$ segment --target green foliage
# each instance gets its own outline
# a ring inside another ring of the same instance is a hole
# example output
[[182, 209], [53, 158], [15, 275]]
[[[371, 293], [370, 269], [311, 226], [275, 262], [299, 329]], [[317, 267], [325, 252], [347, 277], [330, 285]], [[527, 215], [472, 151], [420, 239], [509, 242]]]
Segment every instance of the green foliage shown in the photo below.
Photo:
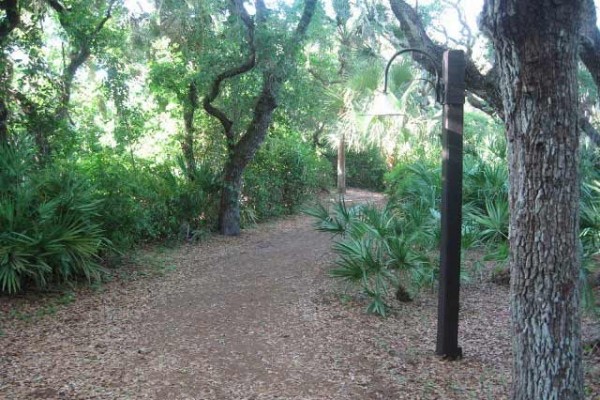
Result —
[[57, 165], [39, 170], [33, 168], [33, 156], [25, 150], [2, 147], [0, 153], [2, 164], [0, 171], [0, 227], [0, 292], [16, 293], [31, 284], [41, 288], [53, 283], [66, 283], [82, 277], [91, 282], [100, 279], [102, 269], [99, 263], [101, 253], [111, 248], [111, 242], [107, 239], [99, 218], [102, 203], [94, 195], [93, 189], [86, 181], [85, 177], [73, 171], [70, 165]]
[[343, 200], [332, 205], [331, 212], [320, 203], [303, 211], [317, 219], [315, 226], [317, 230], [341, 236], [333, 245], [333, 250], [338, 256], [336, 267], [330, 272], [331, 276], [359, 286], [371, 300], [366, 312], [385, 316], [389, 309], [388, 299], [391, 289], [396, 289], [398, 297], [406, 292], [406, 286], [414, 293], [425, 284], [431, 283], [429, 278], [435, 275], [434, 268], [422, 246], [404, 232], [404, 222], [392, 207], [381, 209], [373, 205], [359, 205], [348, 207]]
[[383, 191], [384, 187], [384, 176], [388, 169], [385, 160], [380, 149], [371, 145], [363, 150], [349, 150], [346, 155], [346, 183], [348, 187], [361, 188], [376, 191]]
[[432, 163], [416, 163], [405, 164], [399, 163], [386, 175], [387, 191], [391, 202], [403, 217], [405, 224], [405, 232], [415, 240], [423, 245], [432, 249], [438, 246], [440, 238], [440, 217], [439, 208], [441, 192], [440, 166]]
[[[463, 211], [462, 244], [463, 249], [479, 247], [486, 251], [482, 261], [495, 261], [499, 271], [507, 268], [509, 252], [508, 236], [509, 216], [508, 189], [508, 167], [506, 161], [506, 143], [500, 129], [491, 119], [475, 113], [466, 113], [465, 150], [463, 184]], [[393, 205], [403, 217], [405, 235], [424, 245], [429, 243], [436, 249], [439, 242], [439, 210], [441, 191], [440, 171], [441, 161], [432, 151], [427, 151], [426, 145], [411, 143], [412, 147], [386, 176], [386, 190]], [[582, 272], [584, 306], [591, 308], [595, 303], [590, 279], [598, 268], [598, 255], [600, 251], [600, 159], [598, 150], [584, 147], [582, 151], [582, 178], [580, 212], [580, 235], [583, 257]]]
[[156, 164], [143, 160], [102, 152], [81, 161], [79, 167], [95, 186], [97, 196], [103, 199], [101, 212], [104, 229], [109, 233], [111, 240], [121, 248], [127, 248], [136, 243], [167, 238], [189, 239], [200, 236], [214, 227], [219, 188], [217, 175], [206, 165], [200, 164], [193, 173], [194, 181], [185, 179], [183, 161], [179, 165], [171, 163]]
[[312, 194], [331, 185], [329, 174], [329, 166], [326, 160], [317, 156], [309, 145], [291, 137], [284, 138], [278, 137], [272, 137], [267, 140], [245, 172], [242, 199], [242, 211], [251, 216], [253, 221], [292, 213]]

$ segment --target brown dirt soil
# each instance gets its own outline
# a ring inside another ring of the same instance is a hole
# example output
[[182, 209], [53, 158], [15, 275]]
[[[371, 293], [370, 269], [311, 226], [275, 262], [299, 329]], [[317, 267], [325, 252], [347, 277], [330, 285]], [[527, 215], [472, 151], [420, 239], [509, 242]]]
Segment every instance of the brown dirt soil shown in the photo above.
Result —
[[[452, 363], [434, 357], [437, 301], [434, 293], [428, 290], [411, 303], [397, 304], [393, 314], [385, 319], [364, 314], [366, 302], [355, 290], [346, 290], [326, 275], [334, 256], [330, 250], [331, 236], [313, 231], [310, 219], [299, 215], [246, 230], [237, 238], [213, 237], [203, 243], [183, 246], [160, 260], [170, 272], [141, 279], [117, 280], [97, 290], [78, 291], [75, 303], [60, 306], [51, 316], [42, 299], [0, 299], [2, 334], [0, 341], [0, 399], [278, 399], [317, 400], [336, 399], [506, 399], [510, 384], [511, 353], [508, 323], [508, 290], [480, 279], [462, 286], [460, 340], [466, 358]], [[600, 399], [600, 356], [595, 354], [585, 357], [589, 399]], [[347, 197], [355, 201], [367, 200], [382, 201], [380, 196], [351, 190]], [[29, 320], [15, 319], [14, 307], [42, 315]], [[599, 331], [598, 323], [587, 322], [584, 332]]]

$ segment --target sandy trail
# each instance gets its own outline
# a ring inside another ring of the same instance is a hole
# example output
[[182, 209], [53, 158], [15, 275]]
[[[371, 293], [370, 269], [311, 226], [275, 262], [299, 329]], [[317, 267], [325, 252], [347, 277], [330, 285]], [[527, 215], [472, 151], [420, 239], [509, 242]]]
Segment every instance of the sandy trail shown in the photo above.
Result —
[[[434, 355], [436, 294], [426, 292], [411, 304], [401, 305], [387, 320], [364, 314], [364, 300], [353, 292], [343, 293], [339, 285], [326, 276], [334, 256], [330, 250], [331, 236], [313, 231], [310, 218], [297, 216], [261, 225], [235, 238], [214, 237], [205, 242], [179, 248], [162, 261], [173, 271], [162, 276], [109, 283], [101, 291], [78, 294], [76, 302], [59, 308], [58, 312], [32, 321], [9, 320], [0, 339], [0, 398], [13, 399], [325, 399], [506, 399], [510, 382], [510, 341], [508, 335], [507, 289], [488, 284], [467, 285], [462, 296], [461, 342], [467, 358], [457, 364], [440, 361]], [[353, 190], [347, 195], [353, 201], [368, 200], [381, 201], [381, 196]]]

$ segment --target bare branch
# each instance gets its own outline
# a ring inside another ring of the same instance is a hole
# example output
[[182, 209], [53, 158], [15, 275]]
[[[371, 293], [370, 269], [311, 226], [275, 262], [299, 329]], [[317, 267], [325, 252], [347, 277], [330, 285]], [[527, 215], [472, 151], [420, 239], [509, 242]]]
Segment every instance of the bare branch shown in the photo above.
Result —
[[583, 18], [581, 33], [581, 44], [579, 52], [580, 57], [586, 67], [592, 76], [598, 90], [600, 90], [600, 31], [597, 26], [597, 18], [594, 0], [585, 0], [583, 8]]
[[[482, 110], [489, 114], [495, 113], [502, 118], [504, 113], [502, 100], [500, 94], [498, 71], [496, 65], [485, 75], [480, 72], [470, 57], [467, 57], [465, 78], [466, 90], [472, 94], [467, 94], [467, 99], [473, 106]], [[436, 58], [441, 60], [441, 56], [445, 48], [433, 42], [427, 34], [420, 18], [414, 9], [403, 0], [389, 0], [393, 12], [400, 23], [411, 47], [419, 48], [431, 54]], [[596, 25], [596, 12], [594, 0], [585, 0], [581, 44], [579, 53], [580, 57], [594, 78], [597, 88], [600, 88], [600, 31]], [[600, 136], [588, 120], [583, 115], [580, 119], [580, 127], [596, 145], [600, 142]], [[425, 69], [431, 71], [431, 63], [413, 57]], [[441, 64], [438, 69], [438, 74], [441, 74]], [[451, 0], [446, 0], [448, 4], [453, 4]]]
[[[421, 19], [413, 7], [403, 0], [389, 0], [393, 12], [400, 23], [403, 31], [407, 38], [410, 47], [417, 48], [432, 55], [434, 59], [440, 60], [435, 66], [440, 77], [442, 73], [442, 67], [441, 63], [443, 52], [448, 49], [434, 42], [428, 35]], [[479, 97], [489, 104], [499, 115], [503, 115], [503, 107], [498, 82], [497, 70], [493, 68], [485, 75], [481, 73], [472, 59], [467, 56], [466, 65], [466, 72], [465, 77], [466, 89]], [[424, 57], [417, 54], [413, 54], [413, 59], [420, 64], [422, 68], [432, 73], [434, 72], [432, 64], [429, 60]]]
[[464, 37], [466, 43], [464, 44], [467, 50], [468, 57], [471, 57], [472, 53], [472, 49], [475, 43], [475, 36], [472, 31], [466, 19], [463, 7], [459, 3], [458, 1], [447, 0], [443, 0], [443, 4], [444, 3], [452, 8], [456, 11], [461, 28], [461, 33]]
[[435, 32], [436, 32], [442, 35], [444, 39], [444, 41], [442, 44], [443, 46], [448, 47], [448, 44], [451, 39], [456, 45], [456, 41], [450, 38], [445, 27], [441, 25], [437, 26], [437, 25], [430, 28], [431, 29]]
[[497, 115], [497, 114], [496, 110], [487, 103], [487, 102], [470, 92], [467, 92], [466, 97], [466, 99], [471, 106], [480, 110], [489, 115]]

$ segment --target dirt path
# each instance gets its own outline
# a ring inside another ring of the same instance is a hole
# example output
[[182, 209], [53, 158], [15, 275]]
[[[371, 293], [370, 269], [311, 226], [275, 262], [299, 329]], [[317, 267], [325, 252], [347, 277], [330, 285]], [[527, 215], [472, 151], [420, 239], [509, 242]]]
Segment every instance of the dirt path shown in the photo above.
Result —
[[[404, 305], [390, 318], [382, 319], [364, 314], [361, 297], [344, 294], [325, 274], [332, 260], [330, 235], [315, 233], [308, 218], [299, 216], [257, 227], [237, 238], [214, 237], [204, 243], [183, 247], [166, 262], [165, 268], [175, 270], [163, 276], [110, 284], [101, 292], [78, 297], [75, 303], [60, 308], [56, 314], [30, 321], [11, 320], [0, 340], [0, 398], [15, 399], [334, 399], [505, 399], [510, 382], [510, 348], [507, 329], [506, 289], [488, 285], [473, 287], [463, 295], [461, 335], [467, 358], [459, 363], [442, 362], [433, 356], [435, 333], [435, 296], [427, 293], [411, 304]], [[369, 193], [352, 191], [349, 198], [373, 198]]]

